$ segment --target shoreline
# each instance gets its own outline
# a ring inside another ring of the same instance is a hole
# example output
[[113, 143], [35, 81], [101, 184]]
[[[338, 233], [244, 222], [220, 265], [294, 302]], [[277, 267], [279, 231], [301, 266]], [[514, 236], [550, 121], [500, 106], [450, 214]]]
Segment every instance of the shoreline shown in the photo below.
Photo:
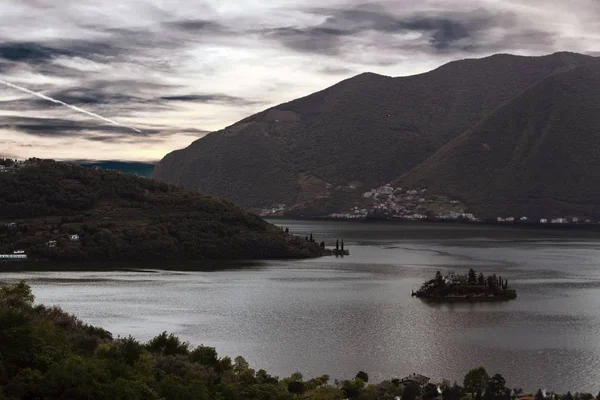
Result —
[[354, 222], [367, 224], [374, 223], [385, 223], [401, 225], [433, 225], [437, 224], [442, 225], [471, 226], [475, 227], [479, 226], [505, 228], [530, 229], [549, 231], [555, 230], [600, 231], [600, 223], [584, 223], [572, 224], [574, 223], [559, 224], [532, 222], [499, 223], [495, 221], [482, 221], [476, 222], [472, 221], [448, 220], [407, 220], [380, 218], [336, 218], [325, 216], [299, 217], [301, 216], [260, 216], [266, 220], [318, 221]]

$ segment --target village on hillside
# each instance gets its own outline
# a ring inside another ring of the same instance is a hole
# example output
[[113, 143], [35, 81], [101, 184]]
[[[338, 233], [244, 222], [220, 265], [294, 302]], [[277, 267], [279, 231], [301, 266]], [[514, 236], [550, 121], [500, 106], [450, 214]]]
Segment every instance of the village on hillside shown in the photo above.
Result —
[[[466, 207], [462, 201], [443, 196], [429, 194], [426, 188], [409, 188], [395, 187], [389, 183], [362, 193], [360, 200], [356, 205], [349, 209], [327, 214], [328, 218], [344, 220], [358, 220], [370, 218], [409, 221], [459, 221], [475, 223], [484, 222], [481, 218], [466, 211]], [[493, 221], [499, 224], [513, 224], [517, 223], [528, 224], [590, 224], [595, 222], [590, 219], [575, 216], [537, 218], [533, 218], [526, 216], [497, 216]], [[271, 207], [264, 208], [258, 213], [264, 217], [285, 216], [289, 210], [287, 204], [278, 204]]]

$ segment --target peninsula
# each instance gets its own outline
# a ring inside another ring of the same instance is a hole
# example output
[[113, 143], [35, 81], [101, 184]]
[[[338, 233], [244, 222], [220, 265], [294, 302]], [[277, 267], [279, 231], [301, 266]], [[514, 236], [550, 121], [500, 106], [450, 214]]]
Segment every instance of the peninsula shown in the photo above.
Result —
[[418, 291], [412, 292], [412, 296], [424, 299], [438, 301], [502, 301], [515, 299], [517, 295], [516, 291], [508, 287], [508, 280], [494, 274], [486, 277], [481, 272], [479, 275], [471, 268], [466, 276], [462, 276], [452, 273], [445, 277], [438, 271], [435, 278], [424, 283]]
[[26, 161], [0, 160], [3, 170], [0, 174], [0, 255], [5, 255], [4, 261], [17, 259], [71, 261], [152, 261], [175, 260], [303, 258], [325, 255], [326, 251], [316, 243], [288, 234], [254, 214], [243, 211], [228, 202], [178, 187], [138, 176], [49, 160], [31, 159]]

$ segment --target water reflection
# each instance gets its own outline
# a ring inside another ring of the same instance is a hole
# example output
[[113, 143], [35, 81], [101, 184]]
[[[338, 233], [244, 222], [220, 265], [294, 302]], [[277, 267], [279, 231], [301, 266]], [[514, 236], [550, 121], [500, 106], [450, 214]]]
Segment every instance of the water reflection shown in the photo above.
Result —
[[[467, 370], [480, 364], [505, 375], [510, 385], [536, 390], [539, 386], [561, 391], [572, 390], [597, 391], [600, 380], [600, 273], [597, 262], [600, 257], [600, 242], [590, 235], [553, 232], [441, 227], [377, 224], [277, 221], [302, 236], [312, 233], [319, 239], [335, 243], [335, 238], [343, 238], [351, 252], [351, 257], [301, 261], [252, 263], [219, 269], [215, 263], [211, 271], [180, 265], [162, 265], [165, 271], [149, 265], [131, 266], [111, 271], [31, 271], [0, 274], [0, 280], [29, 279], [40, 302], [59, 305], [88, 322], [100, 325], [121, 336], [131, 334], [145, 340], [167, 329], [196, 344], [215, 345], [221, 355], [243, 355], [255, 366], [283, 376], [298, 370], [308, 376], [327, 373], [336, 378], [352, 377], [358, 370], [366, 370], [374, 380], [418, 372], [434, 377], [461, 380]], [[456, 304], [425, 303], [410, 297], [410, 291], [438, 270], [463, 272], [472, 267], [485, 273], [495, 272], [507, 277], [520, 295], [516, 301], [504, 303]]]

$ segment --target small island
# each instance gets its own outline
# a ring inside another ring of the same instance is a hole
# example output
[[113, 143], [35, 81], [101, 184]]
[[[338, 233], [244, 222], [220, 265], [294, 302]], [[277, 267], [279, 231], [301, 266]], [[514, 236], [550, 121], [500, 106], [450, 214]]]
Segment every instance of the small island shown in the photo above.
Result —
[[517, 295], [516, 291], [508, 287], [508, 280], [494, 274], [486, 277], [481, 273], [477, 274], [473, 269], [470, 269], [467, 275], [457, 275], [452, 273], [445, 277], [438, 271], [435, 278], [424, 283], [418, 291], [412, 292], [412, 296], [428, 300], [439, 301], [503, 301], [516, 299]]

